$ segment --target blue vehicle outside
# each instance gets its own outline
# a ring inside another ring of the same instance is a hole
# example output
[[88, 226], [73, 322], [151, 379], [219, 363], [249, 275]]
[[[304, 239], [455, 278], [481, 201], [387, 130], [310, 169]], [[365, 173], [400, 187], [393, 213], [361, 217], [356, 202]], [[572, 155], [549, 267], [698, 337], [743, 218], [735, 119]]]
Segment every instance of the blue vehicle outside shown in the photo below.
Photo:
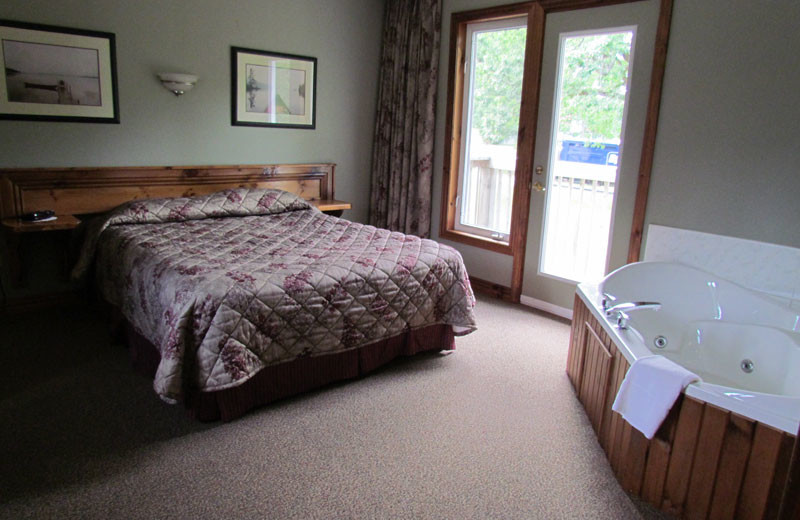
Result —
[[611, 143], [602, 143], [574, 140], [563, 140], [561, 150], [559, 154], [559, 160], [585, 163], [601, 165], [618, 165], [619, 145]]

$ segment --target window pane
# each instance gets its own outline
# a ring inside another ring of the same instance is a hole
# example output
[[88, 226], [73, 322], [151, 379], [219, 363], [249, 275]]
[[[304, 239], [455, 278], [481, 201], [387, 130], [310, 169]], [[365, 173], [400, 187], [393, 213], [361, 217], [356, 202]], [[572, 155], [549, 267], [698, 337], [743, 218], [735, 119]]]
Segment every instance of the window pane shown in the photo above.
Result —
[[621, 135], [628, 82], [629, 65], [633, 31], [624, 32], [562, 37], [559, 75], [560, 79], [557, 95], [555, 137], [551, 151], [541, 272], [575, 281], [599, 280], [605, 273]]
[[467, 96], [468, 102], [467, 126], [464, 167], [461, 185], [459, 227], [466, 226], [483, 230], [490, 237], [492, 232], [507, 235], [510, 231], [517, 139], [524, 59], [526, 28], [517, 21], [509, 28], [472, 31]]

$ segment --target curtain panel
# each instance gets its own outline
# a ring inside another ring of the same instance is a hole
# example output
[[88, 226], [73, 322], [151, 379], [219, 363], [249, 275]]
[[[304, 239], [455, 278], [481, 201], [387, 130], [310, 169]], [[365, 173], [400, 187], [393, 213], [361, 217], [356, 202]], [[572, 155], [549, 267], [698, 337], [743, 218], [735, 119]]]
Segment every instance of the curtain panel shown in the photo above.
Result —
[[438, 71], [441, 24], [441, 0], [387, 0], [384, 23], [377, 109], [373, 148], [370, 207], [370, 225], [425, 237], [430, 236], [431, 218], [431, 201], [436, 92]]

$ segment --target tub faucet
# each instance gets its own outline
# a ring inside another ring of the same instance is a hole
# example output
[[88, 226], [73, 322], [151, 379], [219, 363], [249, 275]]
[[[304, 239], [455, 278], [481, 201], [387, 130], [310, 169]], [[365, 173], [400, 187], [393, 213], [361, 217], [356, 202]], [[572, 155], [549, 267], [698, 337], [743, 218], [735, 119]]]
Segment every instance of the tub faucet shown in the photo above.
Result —
[[602, 295], [601, 304], [603, 311], [607, 310], [617, 299], [616, 297], [609, 293], [603, 291]]
[[604, 310], [607, 317], [611, 317], [612, 315], [616, 315], [616, 319], [617, 327], [622, 330], [626, 330], [628, 328], [628, 324], [630, 317], [628, 313], [632, 311], [645, 309], [658, 310], [661, 308], [661, 303], [655, 302], [640, 301], [638, 302], [629, 302], [619, 303]]

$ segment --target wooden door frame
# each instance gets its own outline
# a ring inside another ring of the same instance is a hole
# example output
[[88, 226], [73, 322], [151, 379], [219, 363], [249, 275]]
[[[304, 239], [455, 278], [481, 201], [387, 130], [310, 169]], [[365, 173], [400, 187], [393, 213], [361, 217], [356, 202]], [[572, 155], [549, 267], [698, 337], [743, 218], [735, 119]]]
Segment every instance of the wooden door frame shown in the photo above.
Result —
[[[528, 231], [534, 149], [537, 126], [541, 80], [541, 67], [544, 38], [545, 21], [547, 13], [637, 2], [643, 0], [540, 0], [454, 13], [451, 17], [448, 98], [446, 119], [440, 237], [513, 256], [510, 290], [504, 292], [510, 301], [518, 303], [521, 297]], [[528, 23], [518, 137], [518, 149], [513, 196], [510, 239], [508, 245], [453, 231], [460, 156], [461, 126], [461, 111], [463, 100], [463, 67], [464, 57], [459, 45], [463, 40], [466, 23], [490, 18], [526, 15]], [[660, 0], [660, 9], [655, 42], [649, 95], [629, 243], [628, 262], [639, 261], [653, 159], [673, 5], [673, 0]]]
[[[525, 107], [524, 100], [521, 108], [519, 141], [524, 147], [518, 155], [512, 216], [512, 244], [513, 258], [510, 300], [518, 304], [521, 297], [525, 263], [531, 189], [530, 182], [532, 173], [539, 95], [541, 84], [541, 55], [544, 44], [544, 19], [549, 12], [573, 10], [616, 4], [637, 2], [642, 0], [612, 0], [608, 1], [574, 0], [542, 0], [536, 3], [541, 7], [541, 31], [535, 44], [528, 43], [525, 51], [534, 50], [538, 52], [533, 78], [528, 78], [529, 86], [536, 89], [531, 106]], [[628, 254], [628, 263], [639, 260], [654, 152], [673, 5], [673, 0], [661, 0], [654, 49], [649, 96], [642, 144]], [[536, 19], [532, 9], [529, 24]], [[522, 231], [513, 233], [514, 228]], [[524, 89], [527, 85], [523, 78]], [[526, 72], [528, 63], [526, 54]], [[523, 120], [523, 116], [530, 119]]]

